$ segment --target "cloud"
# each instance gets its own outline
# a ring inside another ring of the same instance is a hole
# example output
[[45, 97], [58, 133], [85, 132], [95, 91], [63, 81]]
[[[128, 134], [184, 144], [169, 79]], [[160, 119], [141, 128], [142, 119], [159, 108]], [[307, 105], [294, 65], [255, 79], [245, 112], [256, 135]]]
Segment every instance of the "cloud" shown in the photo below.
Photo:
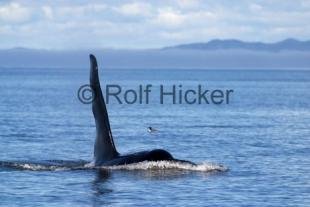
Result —
[[171, 8], [166, 8], [164, 9], [159, 9], [159, 11], [157, 17], [152, 21], [156, 24], [161, 25], [159, 26], [171, 27], [175, 28], [176, 27], [181, 26], [184, 22], [186, 18], [182, 13], [178, 11]]
[[44, 18], [47, 21], [52, 21], [56, 22], [63, 21], [61, 22], [70, 21], [73, 19], [84, 20], [82, 19], [87, 20], [87, 17], [94, 17], [99, 14], [106, 11], [107, 7], [107, 5], [100, 3], [78, 4], [64, 4], [58, 5], [54, 3], [58, 1], [54, 1], [53, 3], [47, 3], [46, 1], [40, 1], [44, 3], [45, 4], [38, 4], [32, 5], [32, 7], [33, 13], [37, 13], [35, 14], [41, 13], [43, 14], [41, 19], [37, 19], [41, 22]]
[[249, 7], [252, 12], [259, 12], [264, 8], [260, 5], [255, 3], [252, 3], [252, 5], [251, 3]]
[[0, 20], [10, 23], [20, 23], [28, 21], [31, 17], [31, 10], [28, 8], [23, 6], [18, 3], [16, 3], [12, 2], [12, 3], [2, 5], [2, 7], [0, 4]]
[[146, 3], [138, 2], [133, 2], [135, 3], [130, 3], [124, 4], [118, 7], [115, 7], [114, 10], [124, 15], [133, 16], [150, 16], [151, 14], [152, 7], [150, 4]]
[[62, 19], [65, 18], [67, 19], [65, 20], [69, 20], [72, 18], [84, 18], [87, 16], [93, 16], [97, 14], [106, 10], [107, 6], [104, 4], [85, 4], [83, 5], [68, 5], [60, 7], [55, 7], [54, 9], [58, 17]]
[[181, 8], [188, 9], [196, 8], [200, 6], [201, 4], [202, 3], [198, 0], [177, 0], [175, 1], [177, 5]]
[[163, 0], [153, 1], [131, 0], [126, 1], [98, 0], [83, 1], [53, 0], [36, 1], [32, 0], [13, 0], [0, 3], [0, 48], [15, 47], [20, 46], [27, 47], [64, 49], [69, 48], [100, 47], [143, 48], [158, 47], [188, 42], [205, 42], [215, 38], [234, 38], [253, 41], [275, 41], [290, 37], [305, 39], [310, 39], [310, 30], [308, 22], [310, 18], [310, 3], [306, 0], [297, 0], [293, 2], [289, 0], [255, 0], [251, 1], [240, 0], [237, 5], [234, 1], [222, 0], [215, 1], [209, 0]]
[[44, 14], [47, 19], [53, 19], [54, 15], [53, 13], [53, 9], [49, 6], [43, 6], [42, 9]]

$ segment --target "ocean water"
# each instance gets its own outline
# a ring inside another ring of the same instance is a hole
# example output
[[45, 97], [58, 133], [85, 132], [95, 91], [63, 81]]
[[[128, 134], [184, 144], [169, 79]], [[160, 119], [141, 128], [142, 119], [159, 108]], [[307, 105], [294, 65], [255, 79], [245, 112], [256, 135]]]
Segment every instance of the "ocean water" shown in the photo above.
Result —
[[[174, 157], [192, 161], [199, 164], [195, 166], [164, 162], [147, 162], [126, 166], [95, 169], [88, 164], [92, 159], [95, 131], [95, 127], [90, 105], [81, 103], [76, 95], [80, 86], [88, 83], [89, 69], [2, 69], [0, 71], [0, 206], [242, 206], [310, 206], [310, 71], [281, 71], [203, 70], [100, 70], [101, 84], [119, 84], [124, 90], [131, 89], [138, 90], [139, 85], [153, 85], [149, 104], [119, 104], [114, 100], [107, 105], [115, 143], [119, 152], [124, 153], [156, 148], [167, 149]], [[182, 89], [196, 89], [199, 84], [208, 89], [234, 90], [229, 104], [173, 104], [169, 102], [160, 105], [158, 93], [161, 85], [171, 89], [172, 85], [182, 85]], [[150, 134], [147, 130], [148, 125], [157, 128], [157, 132]]]

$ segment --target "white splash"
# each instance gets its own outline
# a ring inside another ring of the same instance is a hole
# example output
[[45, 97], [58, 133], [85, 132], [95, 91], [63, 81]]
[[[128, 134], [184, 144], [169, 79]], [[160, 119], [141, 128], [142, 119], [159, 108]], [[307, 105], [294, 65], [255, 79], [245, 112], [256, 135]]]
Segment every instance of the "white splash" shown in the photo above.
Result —
[[25, 163], [23, 164], [17, 163], [11, 166], [18, 169], [34, 171], [58, 171], [69, 170], [71, 169], [67, 167], [53, 166], [47, 166], [39, 164], [31, 164]]
[[211, 172], [218, 171], [223, 172], [229, 170], [224, 166], [220, 165], [206, 162], [199, 164], [194, 164], [182, 162], [174, 161], [146, 161], [137, 163], [130, 164], [110, 166], [105, 166], [95, 167], [93, 162], [84, 164], [79, 164], [77, 161], [77, 164], [73, 165], [66, 164], [58, 165], [49, 164], [49, 165], [33, 163], [27, 163], [5, 162], [0, 163], [3, 167], [7, 167], [24, 170], [39, 171], [54, 171], [77, 170], [97, 169], [112, 170], [127, 170], [131, 171], [136, 170], [142, 170], [146, 171], [149, 170], [153, 171], [174, 170], [206, 172]]
[[198, 171], [203, 172], [222, 171], [226, 171], [229, 169], [225, 167], [224, 166], [205, 162], [200, 164], [194, 165], [189, 163], [185, 163], [172, 161], [145, 161], [143, 162], [130, 164], [114, 166], [100, 167], [100, 169], [117, 170], [167, 170], [172, 169], [177, 170]]

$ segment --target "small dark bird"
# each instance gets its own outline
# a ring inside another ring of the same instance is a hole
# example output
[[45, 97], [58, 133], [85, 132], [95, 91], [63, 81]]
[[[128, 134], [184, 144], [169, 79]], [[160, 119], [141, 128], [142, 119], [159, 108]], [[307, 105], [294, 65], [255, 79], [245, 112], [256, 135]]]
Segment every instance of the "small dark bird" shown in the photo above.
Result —
[[156, 132], [158, 130], [152, 127], [148, 127], [147, 129], [149, 133]]

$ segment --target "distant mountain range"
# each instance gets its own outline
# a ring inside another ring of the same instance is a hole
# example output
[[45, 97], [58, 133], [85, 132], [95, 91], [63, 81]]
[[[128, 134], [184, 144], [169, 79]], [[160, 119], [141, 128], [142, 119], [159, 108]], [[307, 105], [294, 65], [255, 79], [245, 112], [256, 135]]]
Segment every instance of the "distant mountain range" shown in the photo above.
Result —
[[89, 64], [88, 55], [91, 53], [95, 54], [103, 67], [110, 68], [135, 68], [156, 69], [175, 68], [179, 69], [184, 68], [211, 69], [306, 69], [310, 69], [310, 41], [300, 41], [293, 39], [287, 39], [282, 41], [274, 43], [250, 42], [246, 42], [238, 40], [215, 40], [205, 43], [196, 43], [179, 45], [157, 49], [142, 49], [138, 50], [128, 49], [94, 49], [72, 50], [43, 50], [22, 48], [4, 49], [0, 49], [0, 68], [12, 68], [16, 67], [29, 68], [88, 68]]
[[162, 48], [165, 49], [180, 49], [203, 50], [216, 50], [239, 49], [244, 50], [265, 51], [276, 52], [285, 50], [287, 51], [291, 50], [300, 51], [310, 51], [310, 40], [306, 41], [300, 41], [295, 39], [289, 38], [291, 39], [285, 39], [285, 40], [273, 43], [253, 42], [247, 42], [239, 40], [233, 39], [222, 40], [218, 39], [212, 40], [206, 43], [198, 43], [184, 44], [168, 47]]

